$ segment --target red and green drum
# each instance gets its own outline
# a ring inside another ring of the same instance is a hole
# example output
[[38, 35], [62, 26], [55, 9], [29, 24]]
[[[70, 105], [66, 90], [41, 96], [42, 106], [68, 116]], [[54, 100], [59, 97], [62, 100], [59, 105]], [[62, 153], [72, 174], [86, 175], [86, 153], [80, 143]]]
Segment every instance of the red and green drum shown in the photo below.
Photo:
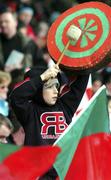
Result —
[[69, 9], [59, 16], [56, 20], [51, 26], [49, 30], [48, 35], [47, 42], [48, 50], [52, 58], [57, 62], [64, 48], [69, 40], [66, 33], [71, 25], [74, 25], [81, 29], [82, 33], [78, 41], [77, 42], [73, 40], [71, 42], [67, 50], [66, 50], [62, 60], [61, 63], [62, 66], [73, 70], [85, 71], [99, 68], [103, 66], [109, 62], [110, 60], [111, 38], [111, 17], [109, 12], [111, 11], [111, 7], [103, 3], [97, 2], [88, 2], [90, 3], [85, 3], [77, 5]]

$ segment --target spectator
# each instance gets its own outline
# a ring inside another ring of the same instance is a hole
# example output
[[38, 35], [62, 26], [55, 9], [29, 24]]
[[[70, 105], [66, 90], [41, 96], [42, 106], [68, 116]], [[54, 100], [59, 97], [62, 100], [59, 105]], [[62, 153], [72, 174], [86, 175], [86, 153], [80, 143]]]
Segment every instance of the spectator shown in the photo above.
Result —
[[36, 36], [32, 26], [31, 25], [31, 21], [33, 17], [33, 15], [34, 13], [32, 8], [30, 7], [21, 7], [23, 8], [19, 9], [18, 15], [19, 25], [18, 23], [19, 30], [22, 23], [23, 24], [24, 24], [26, 31], [25, 30], [26, 36], [27, 36], [34, 40], [35, 40]]
[[[17, 77], [22, 76], [25, 68], [27, 67], [31, 67], [33, 64], [33, 62], [35, 47], [32, 42], [29, 38], [22, 35], [22, 33], [18, 32], [17, 29], [17, 20], [14, 14], [9, 11], [4, 11], [6, 12], [2, 12], [0, 16], [0, 26], [1, 30], [0, 39], [0, 55], [1, 53], [0, 60], [0, 69], [2, 69], [4, 70], [12, 73], [12, 72], [16, 71], [17, 72], [12, 74], [15, 79], [15, 75]], [[6, 65], [6, 63], [7, 59], [11, 56], [14, 60], [14, 64], [12, 64], [12, 60], [10, 64]], [[23, 61], [19, 63], [18, 61], [20, 60], [21, 56], [22, 54], [22, 59]], [[34, 46], [34, 51], [32, 50], [33, 48]], [[15, 62], [16, 60], [16, 64]]]
[[52, 61], [49, 55], [47, 48], [47, 35], [49, 28], [49, 27], [48, 23], [44, 21], [40, 21], [38, 24], [36, 31], [36, 40], [35, 42], [37, 46], [37, 50], [38, 49], [36, 54], [36, 58], [34, 62], [34, 65], [39, 66], [41, 66], [39, 65], [46, 67], [46, 69], [49, 62], [50, 61]]
[[[44, 72], [44, 68], [38, 72], [38, 68], [34, 75], [31, 79], [24, 82], [19, 86], [13, 90], [10, 96], [11, 102], [12, 107], [18, 119], [21, 123], [25, 131], [25, 145], [30, 145], [37, 146], [47, 144], [53, 144], [54, 142], [62, 133], [70, 123], [74, 113], [77, 108], [84, 93], [87, 83], [88, 79], [88, 75], [80, 76], [78, 77], [76, 81], [69, 82], [69, 89], [60, 96], [59, 97], [59, 92], [60, 88], [59, 83], [62, 83], [57, 79], [61, 79], [56, 77], [58, 73], [60, 70], [58, 66], [54, 65], [53, 67], [49, 68]], [[54, 179], [55, 179], [56, 175], [56, 171], [52, 170], [44, 177], [48, 177]], [[30, 72], [27, 73], [30, 74]]]
[[1, 114], [0, 115], [0, 143], [8, 143], [8, 139], [7, 139], [11, 134], [13, 131], [13, 126], [11, 122], [8, 118]]
[[5, 115], [3, 116], [9, 117], [14, 127], [13, 133], [12, 134], [13, 142], [17, 145], [23, 145], [24, 141], [25, 134], [23, 129], [20, 124], [17, 120], [16, 116], [14, 114], [13, 110], [12, 110], [10, 106], [9, 108], [9, 104], [7, 100], [8, 96], [9, 85], [11, 82], [11, 77], [9, 73], [8, 72], [0, 71], [0, 114]]
[[7, 101], [8, 91], [9, 84], [11, 83], [11, 77], [9, 73], [2, 71], [0, 71], [0, 113], [4, 115], [4, 116], [8, 116], [9, 114], [9, 106]]
[[102, 82], [102, 78], [101, 74], [97, 73], [94, 73], [92, 76], [92, 91], [94, 95], [100, 87], [101, 87], [103, 83]]
[[41, 48], [45, 48], [46, 46], [47, 40], [46, 42], [47, 38], [47, 32], [48, 34], [49, 27], [48, 23], [44, 21], [40, 21], [38, 24], [36, 32], [37, 39], [36, 42], [38, 47]]

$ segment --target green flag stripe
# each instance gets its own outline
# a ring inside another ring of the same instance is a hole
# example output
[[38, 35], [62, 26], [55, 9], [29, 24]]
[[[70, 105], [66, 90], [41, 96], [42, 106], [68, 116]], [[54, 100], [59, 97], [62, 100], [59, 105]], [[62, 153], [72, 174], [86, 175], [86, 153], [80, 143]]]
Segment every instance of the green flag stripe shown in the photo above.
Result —
[[14, 145], [10, 144], [0, 144], [0, 162], [1, 162], [6, 158], [8, 158], [6, 157], [13, 153], [19, 150], [21, 147], [19, 146]]

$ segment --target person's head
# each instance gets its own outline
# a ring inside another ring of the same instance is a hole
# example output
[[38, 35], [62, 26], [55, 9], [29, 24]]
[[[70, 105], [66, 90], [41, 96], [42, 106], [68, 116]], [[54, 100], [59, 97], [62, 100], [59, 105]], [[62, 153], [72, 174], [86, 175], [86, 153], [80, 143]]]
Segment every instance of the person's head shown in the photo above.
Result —
[[92, 90], [94, 94], [95, 94], [102, 85], [102, 76], [100, 74], [96, 73], [94, 73], [92, 77]]
[[60, 12], [59, 11], [56, 11], [52, 12], [50, 17], [49, 20], [50, 24], [51, 24], [57, 19], [60, 14]]
[[11, 75], [9, 73], [2, 71], [0, 71], [0, 99], [5, 99], [3, 100], [7, 99], [8, 87], [11, 82]]
[[0, 115], [0, 143], [7, 143], [7, 139], [6, 138], [10, 136], [10, 135], [13, 131], [13, 126], [11, 122], [8, 118], [1, 114]]
[[60, 86], [59, 82], [57, 78], [52, 78], [50, 79], [44, 83], [43, 88], [43, 98], [46, 104], [50, 105], [48, 106], [55, 105], [56, 102], [58, 98], [59, 90]]
[[92, 87], [93, 93], [96, 93], [98, 90], [102, 85], [102, 84], [101, 80], [97, 79], [98, 80], [93, 81]]
[[44, 37], [46, 37], [49, 29], [49, 26], [47, 22], [43, 21], [42, 21], [38, 23], [37, 30], [37, 36]]
[[45, 48], [47, 43], [47, 35], [49, 27], [48, 23], [44, 21], [43, 21], [39, 22], [39, 23], [37, 27], [36, 34], [36, 38], [37, 36], [35, 43], [36, 41], [36, 43], [39, 48]]
[[[38, 102], [44, 104], [45, 101], [45, 104], [50, 105], [50, 106], [55, 104], [57, 100], [59, 95], [60, 95], [60, 90], [62, 86], [63, 85], [67, 82], [65, 80], [65, 83], [61, 73], [58, 73], [57, 77], [55, 78], [50, 78], [49, 80], [44, 82], [43, 85], [41, 85], [37, 92], [37, 95], [36, 93], [33, 100]], [[30, 69], [30, 70], [25, 73], [24, 78], [25, 79], [29, 78], [31, 79], [35, 77], [38, 77], [39, 76], [47, 70], [47, 68], [43, 66], [37, 66]]]
[[1, 32], [5, 37], [10, 39], [11, 38], [16, 34], [17, 30], [17, 22], [16, 15], [9, 11], [5, 11], [7, 12], [2, 12], [0, 15], [0, 24]]
[[32, 19], [34, 13], [32, 8], [30, 7], [23, 7], [19, 10], [18, 15], [18, 17], [20, 21], [24, 23], [25, 25], [29, 25]]

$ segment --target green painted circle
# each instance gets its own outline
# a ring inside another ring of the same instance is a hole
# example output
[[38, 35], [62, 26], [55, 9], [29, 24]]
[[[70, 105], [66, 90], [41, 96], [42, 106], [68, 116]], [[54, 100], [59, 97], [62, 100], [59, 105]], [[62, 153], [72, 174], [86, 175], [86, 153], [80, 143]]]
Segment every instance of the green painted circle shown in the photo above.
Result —
[[55, 38], [56, 44], [60, 51], [62, 52], [64, 48], [64, 44], [62, 43], [62, 39], [59, 37], [63, 37], [62, 36], [64, 29], [69, 22], [75, 18], [81, 15], [88, 14], [93, 14], [99, 17], [101, 21], [102, 25], [102, 27], [104, 27], [106, 28], [103, 28], [103, 32], [101, 37], [99, 41], [91, 48], [88, 50], [87, 50], [80, 52], [73, 52], [69, 50], [68, 49], [65, 53], [66, 56], [73, 58], [80, 58], [88, 56], [90, 56], [96, 51], [100, 48], [106, 39], [109, 33], [109, 31], [110, 27], [109, 22], [106, 16], [103, 12], [96, 8], [95, 9], [93, 8], [85, 8], [87, 9], [80, 10], [66, 17], [61, 23], [58, 27], [56, 33]]

